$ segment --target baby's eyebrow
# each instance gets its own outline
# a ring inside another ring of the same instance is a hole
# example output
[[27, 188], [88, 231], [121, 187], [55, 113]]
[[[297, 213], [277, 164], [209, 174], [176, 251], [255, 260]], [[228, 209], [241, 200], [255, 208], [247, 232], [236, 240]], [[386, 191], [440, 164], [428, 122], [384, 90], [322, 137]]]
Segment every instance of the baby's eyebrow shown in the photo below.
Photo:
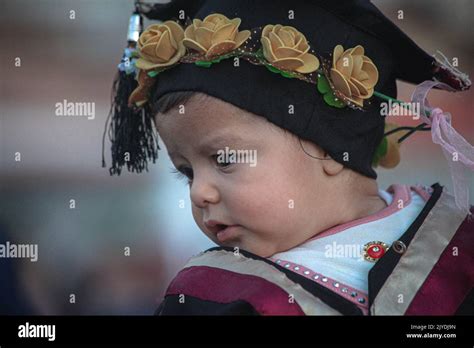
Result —
[[[198, 153], [205, 153], [210, 150], [214, 150], [217, 148], [224, 147], [233, 144], [247, 142], [245, 139], [238, 135], [232, 134], [221, 134], [213, 136], [207, 137], [202, 141], [199, 144], [196, 149]], [[171, 159], [180, 158], [186, 159], [181, 154], [179, 151], [168, 151], [168, 155]]]
[[244, 140], [241, 136], [233, 134], [218, 134], [220, 135], [211, 136], [202, 141], [197, 148], [201, 151], [200, 152], [209, 150], [210, 149], [214, 149], [217, 147], [221, 147], [234, 143], [243, 142]]

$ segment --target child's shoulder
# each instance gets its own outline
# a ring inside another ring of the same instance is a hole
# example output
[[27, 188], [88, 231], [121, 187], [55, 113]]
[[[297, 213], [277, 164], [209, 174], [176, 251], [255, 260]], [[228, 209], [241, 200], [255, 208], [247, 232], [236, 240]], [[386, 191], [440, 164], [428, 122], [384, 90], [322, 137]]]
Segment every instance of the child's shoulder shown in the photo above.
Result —
[[314, 294], [301, 286], [301, 276], [282, 267], [267, 259], [245, 251], [226, 247], [216, 247], [205, 251], [191, 258], [185, 266], [172, 281], [167, 289], [165, 299], [156, 314], [201, 314], [228, 315], [233, 314], [254, 315], [296, 315], [319, 314], [338, 314], [338, 312], [324, 303]]

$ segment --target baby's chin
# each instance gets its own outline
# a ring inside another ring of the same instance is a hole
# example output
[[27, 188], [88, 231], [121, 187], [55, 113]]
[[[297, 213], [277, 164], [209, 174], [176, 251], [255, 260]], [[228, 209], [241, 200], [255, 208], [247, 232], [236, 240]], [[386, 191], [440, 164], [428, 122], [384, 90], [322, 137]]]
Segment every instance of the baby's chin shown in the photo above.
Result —
[[242, 226], [238, 226], [235, 230], [230, 232], [227, 236], [218, 236], [209, 232], [201, 228], [202, 232], [212, 241], [219, 246], [231, 248], [237, 253], [241, 250], [251, 253], [263, 258], [268, 258], [277, 253], [286, 250], [279, 250], [276, 245], [272, 245], [267, 242], [260, 241], [256, 241], [254, 236], [248, 230]]

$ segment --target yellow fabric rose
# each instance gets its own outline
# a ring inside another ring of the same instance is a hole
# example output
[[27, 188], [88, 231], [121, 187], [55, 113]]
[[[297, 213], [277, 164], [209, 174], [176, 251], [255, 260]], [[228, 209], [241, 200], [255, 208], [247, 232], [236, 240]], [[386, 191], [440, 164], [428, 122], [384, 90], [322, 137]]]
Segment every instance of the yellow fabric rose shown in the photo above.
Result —
[[304, 74], [310, 73], [316, 71], [319, 67], [320, 63], [317, 57], [309, 53], [310, 46], [305, 36], [296, 29], [290, 26], [283, 26], [279, 24], [277, 25], [266, 25], [263, 30], [261, 39], [264, 57], [274, 66], [279, 69], [290, 71], [295, 71]]
[[194, 19], [192, 24], [187, 27], [184, 34], [183, 44], [187, 47], [205, 55], [206, 58], [210, 58], [224, 54], [234, 50], [242, 45], [250, 36], [250, 30], [237, 31], [241, 23], [241, 18], [235, 18], [231, 20], [222, 14], [211, 14], [204, 18], [204, 20]]
[[185, 54], [186, 50], [182, 42], [184, 35], [184, 31], [180, 25], [173, 21], [165, 21], [164, 23], [151, 25], [140, 35], [138, 42], [138, 49], [140, 57], [135, 64], [138, 69], [149, 70], [157, 68], [170, 66], [178, 62], [181, 57]]
[[376, 85], [379, 76], [377, 68], [371, 60], [371, 59], [364, 55], [364, 48], [359, 45], [353, 48], [348, 49], [344, 51], [343, 46], [337, 45], [334, 49], [332, 67], [330, 73], [331, 79], [334, 87], [346, 97], [359, 106], [363, 106], [363, 100], [370, 98], [374, 92], [374, 86]]

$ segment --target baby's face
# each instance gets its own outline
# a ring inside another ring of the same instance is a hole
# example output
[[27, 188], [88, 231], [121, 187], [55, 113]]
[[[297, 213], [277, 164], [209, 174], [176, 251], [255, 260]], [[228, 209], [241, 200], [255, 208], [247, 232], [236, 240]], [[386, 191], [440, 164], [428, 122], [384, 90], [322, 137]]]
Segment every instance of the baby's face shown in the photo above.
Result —
[[[177, 107], [165, 114], [158, 114], [156, 118], [157, 129], [167, 149], [174, 166], [189, 179], [190, 194], [193, 216], [200, 229], [217, 244], [247, 250], [264, 258], [298, 245], [327, 227], [325, 217], [331, 215], [330, 208], [323, 203], [330, 197], [327, 180], [320, 162], [304, 153], [297, 138], [285, 132], [262, 117], [248, 113], [228, 103], [209, 96], [204, 101], [193, 97], [185, 106], [185, 114], [180, 114]], [[230, 155], [233, 150], [247, 150], [248, 157], [241, 156], [240, 160], [248, 163], [237, 163], [237, 158], [219, 158], [218, 154], [227, 148]], [[311, 143], [303, 142], [305, 149], [311, 147]], [[226, 229], [216, 223], [232, 227]]]

